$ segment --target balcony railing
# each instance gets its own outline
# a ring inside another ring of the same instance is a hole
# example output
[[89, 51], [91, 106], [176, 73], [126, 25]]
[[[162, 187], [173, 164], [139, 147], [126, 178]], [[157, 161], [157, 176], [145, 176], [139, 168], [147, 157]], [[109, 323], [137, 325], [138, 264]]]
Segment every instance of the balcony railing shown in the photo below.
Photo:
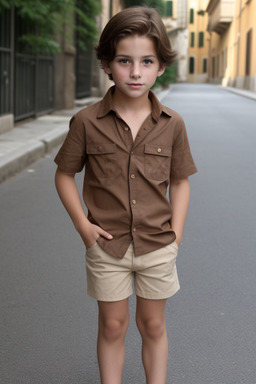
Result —
[[233, 20], [235, 13], [235, 0], [210, 0], [207, 7], [206, 11], [208, 12], [209, 18], [208, 27], [208, 31], [213, 31], [219, 34], [221, 34], [226, 31], [230, 24]]

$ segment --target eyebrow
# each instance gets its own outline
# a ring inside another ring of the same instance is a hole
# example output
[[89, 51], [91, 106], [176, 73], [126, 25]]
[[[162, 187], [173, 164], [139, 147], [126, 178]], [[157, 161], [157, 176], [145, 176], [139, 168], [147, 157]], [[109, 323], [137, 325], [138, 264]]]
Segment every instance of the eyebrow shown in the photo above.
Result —
[[[132, 57], [132, 56], [124, 54], [119, 54], [114, 57], [124, 57], [128, 58]], [[155, 59], [156, 55], [152, 54], [148, 55], [142, 56], [142, 58], [147, 58], [154, 57]]]

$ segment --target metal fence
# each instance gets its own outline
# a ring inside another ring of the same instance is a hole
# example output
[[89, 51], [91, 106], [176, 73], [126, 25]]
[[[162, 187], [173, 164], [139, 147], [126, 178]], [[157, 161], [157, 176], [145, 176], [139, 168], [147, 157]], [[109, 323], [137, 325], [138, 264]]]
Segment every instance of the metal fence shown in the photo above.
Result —
[[54, 94], [54, 88], [53, 84], [54, 80], [54, 63], [52, 57], [46, 57], [21, 54], [15, 54], [15, 92], [14, 115], [16, 121], [25, 118], [49, 112], [53, 110]]
[[11, 103], [11, 32], [10, 34], [11, 28], [11, 11], [3, 11], [0, 15], [0, 114], [5, 114], [10, 113], [12, 108]]
[[23, 52], [19, 45], [19, 39], [21, 32], [22, 22], [13, 10], [4, 10], [0, 15], [0, 109], [0, 115], [9, 113], [13, 113], [15, 121], [53, 111], [54, 95], [54, 60], [53, 56], [40, 56]]
[[86, 50], [87, 51], [82, 50], [77, 44], [76, 65], [76, 98], [81, 98], [90, 96], [91, 91], [92, 77], [92, 66], [93, 52], [93, 48], [91, 47]]

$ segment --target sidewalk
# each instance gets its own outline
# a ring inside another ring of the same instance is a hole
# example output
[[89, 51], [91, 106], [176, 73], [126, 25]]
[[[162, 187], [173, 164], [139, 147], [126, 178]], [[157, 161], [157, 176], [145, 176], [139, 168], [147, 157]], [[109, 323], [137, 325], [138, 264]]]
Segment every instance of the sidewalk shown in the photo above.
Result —
[[[14, 128], [10, 131], [0, 135], [0, 183], [19, 172], [37, 160], [51, 151], [55, 147], [62, 143], [68, 131], [69, 121], [72, 115], [85, 106], [89, 105], [96, 102], [99, 98], [86, 98], [88, 99], [78, 100], [76, 108], [70, 110], [56, 111], [52, 114], [39, 117], [22, 123], [16, 124]], [[256, 93], [227, 87], [222, 89], [256, 100]], [[160, 101], [169, 93], [169, 89], [155, 91]]]
[[68, 131], [70, 118], [75, 113], [85, 106], [92, 104], [99, 100], [98, 98], [86, 98], [88, 99], [78, 100], [76, 108], [69, 110], [56, 111], [52, 114], [43, 116], [23, 122], [17, 123], [13, 129], [5, 133], [0, 134], [0, 183], [19, 172], [37, 160], [51, 151], [55, 147], [62, 143]]
[[244, 97], [251, 99], [256, 101], [256, 92], [248, 91], [243, 89], [239, 89], [231, 87], [222, 87], [221, 85], [221, 88], [228, 91], [241, 96]]

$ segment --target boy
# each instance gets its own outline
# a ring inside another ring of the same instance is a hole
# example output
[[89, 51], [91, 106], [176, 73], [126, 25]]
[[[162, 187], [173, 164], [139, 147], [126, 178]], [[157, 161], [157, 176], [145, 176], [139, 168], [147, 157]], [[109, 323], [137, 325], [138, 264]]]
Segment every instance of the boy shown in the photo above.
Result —
[[[175, 261], [181, 239], [189, 203], [189, 176], [197, 171], [192, 158], [184, 124], [180, 116], [172, 110], [161, 105], [150, 89], [158, 76], [162, 76], [166, 65], [170, 65], [174, 59], [167, 33], [159, 15], [153, 8], [136, 7], [123, 10], [109, 21], [101, 35], [96, 51], [105, 73], [113, 80], [115, 85], [109, 89], [103, 100], [82, 110], [71, 118], [69, 133], [55, 160], [58, 166], [56, 174], [56, 185], [59, 195], [86, 247], [86, 261], [88, 294], [98, 300], [99, 320], [97, 351], [102, 384], [121, 384], [125, 356], [125, 337], [129, 321], [128, 298], [132, 293], [132, 283], [133, 275], [137, 299], [136, 320], [142, 339], [142, 359], [148, 384], [166, 384], [168, 345], [165, 323], [165, 307], [167, 298], [176, 293], [179, 287]], [[81, 171], [85, 165], [83, 197], [88, 210], [88, 219], [84, 213], [74, 178], [75, 173]], [[165, 196], [170, 183], [169, 201]]]

